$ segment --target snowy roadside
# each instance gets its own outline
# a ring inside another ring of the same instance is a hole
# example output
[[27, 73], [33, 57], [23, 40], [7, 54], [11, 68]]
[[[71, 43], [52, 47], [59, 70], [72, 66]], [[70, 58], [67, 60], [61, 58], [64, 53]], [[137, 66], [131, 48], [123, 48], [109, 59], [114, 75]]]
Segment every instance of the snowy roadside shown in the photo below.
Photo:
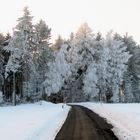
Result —
[[26, 104], [13, 107], [0, 107], [0, 139], [3, 140], [54, 140], [55, 137], [57, 133], [60, 129], [64, 122], [68, 114], [68, 112], [70, 109], [70, 107], [65, 105], [64, 109], [63, 107], [62, 109], [62, 104], [53, 104], [48, 102], [42, 101], [35, 104]]
[[106, 118], [106, 120], [114, 126], [113, 130], [116, 135], [117, 135], [120, 140], [140, 140], [140, 104], [108, 104], [90, 103], [78, 103], [78, 104], [86, 107], [92, 110], [101, 116], [105, 118]]

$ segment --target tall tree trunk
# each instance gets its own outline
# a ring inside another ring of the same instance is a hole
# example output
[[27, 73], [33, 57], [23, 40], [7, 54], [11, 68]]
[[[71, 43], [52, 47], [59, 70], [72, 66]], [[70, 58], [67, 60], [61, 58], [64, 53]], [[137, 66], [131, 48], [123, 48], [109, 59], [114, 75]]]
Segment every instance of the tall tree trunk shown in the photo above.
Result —
[[16, 86], [15, 83], [15, 73], [13, 73], [13, 88], [12, 99], [12, 103], [14, 107], [16, 104], [16, 100], [15, 87]]

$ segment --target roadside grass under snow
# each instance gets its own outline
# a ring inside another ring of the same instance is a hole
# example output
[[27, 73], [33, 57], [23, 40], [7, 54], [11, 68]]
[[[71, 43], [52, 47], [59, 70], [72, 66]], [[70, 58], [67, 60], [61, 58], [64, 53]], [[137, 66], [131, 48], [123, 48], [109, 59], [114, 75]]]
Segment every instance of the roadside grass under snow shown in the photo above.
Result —
[[20, 105], [13, 107], [0, 107], [0, 140], [53, 140], [63, 124], [68, 114], [70, 107], [69, 107], [65, 105], [63, 109], [62, 106], [62, 104], [53, 104], [48, 102], [42, 101], [39, 102], [34, 104], [26, 104]]
[[114, 126], [113, 130], [116, 135], [117, 135], [120, 140], [140, 140], [140, 104], [109, 104], [91, 103], [78, 103], [78, 104], [86, 107], [92, 110], [104, 118], [106, 118], [106, 120]]

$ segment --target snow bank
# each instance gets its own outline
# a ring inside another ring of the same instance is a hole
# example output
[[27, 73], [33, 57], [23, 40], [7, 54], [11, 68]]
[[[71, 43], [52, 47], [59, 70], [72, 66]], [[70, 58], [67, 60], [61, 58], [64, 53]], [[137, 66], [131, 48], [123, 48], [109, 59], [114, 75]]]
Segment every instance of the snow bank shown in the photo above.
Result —
[[35, 104], [29, 104], [21, 105], [13, 107], [0, 107], [0, 140], [53, 140], [60, 129], [66, 118], [70, 107], [66, 106], [66, 104], [64, 108], [62, 108], [62, 104], [54, 104], [43, 101], [42, 101]]
[[80, 103], [80, 105], [82, 105], [92, 110], [101, 116], [107, 119], [107, 121], [113, 125], [114, 126], [113, 130], [116, 135], [117, 135], [120, 140], [140, 140], [140, 104], [107, 104], [89, 103]]

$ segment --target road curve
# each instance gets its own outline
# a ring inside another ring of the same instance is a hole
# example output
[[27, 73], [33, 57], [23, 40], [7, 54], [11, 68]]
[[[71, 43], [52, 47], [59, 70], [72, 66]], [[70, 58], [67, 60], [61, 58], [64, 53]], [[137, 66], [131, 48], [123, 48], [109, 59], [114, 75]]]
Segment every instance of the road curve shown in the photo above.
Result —
[[113, 133], [111, 130], [113, 128], [112, 125], [108, 124], [105, 120], [97, 115], [97, 114], [86, 108], [81, 106], [72, 106], [72, 109], [71, 109], [65, 122], [61, 129], [58, 133], [55, 139], [56, 140], [118, 140], [118, 139]]

